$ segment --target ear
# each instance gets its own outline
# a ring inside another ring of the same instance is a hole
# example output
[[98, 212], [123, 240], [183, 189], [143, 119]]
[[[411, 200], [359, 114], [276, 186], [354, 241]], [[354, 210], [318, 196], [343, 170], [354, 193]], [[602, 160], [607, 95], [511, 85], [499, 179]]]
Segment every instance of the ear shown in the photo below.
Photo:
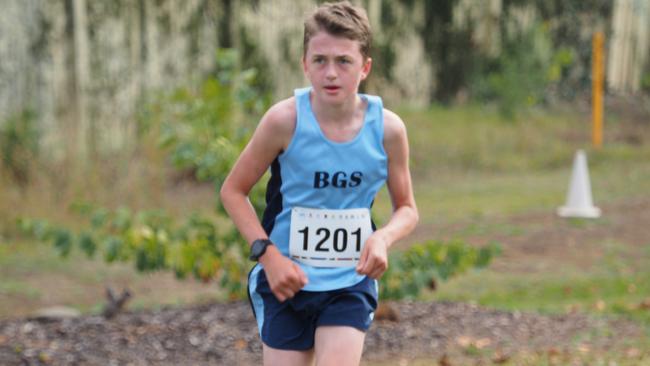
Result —
[[303, 72], [305, 75], [306, 77], [307, 73], [307, 64], [306, 55], [303, 55], [302, 60], [302, 64]]
[[368, 57], [362, 67], [361, 74], [361, 80], [365, 80], [369, 74], [371, 70], [372, 66], [372, 58]]

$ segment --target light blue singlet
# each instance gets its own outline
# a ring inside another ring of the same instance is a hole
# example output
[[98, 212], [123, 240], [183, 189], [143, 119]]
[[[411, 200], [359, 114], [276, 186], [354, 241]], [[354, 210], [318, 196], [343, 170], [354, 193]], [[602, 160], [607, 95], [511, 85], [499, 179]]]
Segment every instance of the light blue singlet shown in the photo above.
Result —
[[[352, 140], [340, 143], [329, 140], [322, 132], [311, 108], [310, 95], [311, 88], [295, 90], [297, 117], [294, 135], [286, 150], [275, 159], [271, 166], [271, 178], [268, 184], [266, 196], [267, 205], [262, 223], [271, 240], [285, 256], [289, 256], [289, 235], [292, 207], [301, 207], [329, 209], [371, 208], [376, 194], [386, 181], [387, 175], [387, 157], [383, 144], [384, 130], [383, 105], [380, 97], [360, 94], [367, 104], [363, 127]], [[355, 272], [355, 267], [333, 268], [312, 267], [304, 264], [300, 264], [310, 280], [303, 290], [310, 291], [327, 291], [352, 286], [365, 278]], [[253, 275], [262, 268], [259, 264], [253, 271]]]

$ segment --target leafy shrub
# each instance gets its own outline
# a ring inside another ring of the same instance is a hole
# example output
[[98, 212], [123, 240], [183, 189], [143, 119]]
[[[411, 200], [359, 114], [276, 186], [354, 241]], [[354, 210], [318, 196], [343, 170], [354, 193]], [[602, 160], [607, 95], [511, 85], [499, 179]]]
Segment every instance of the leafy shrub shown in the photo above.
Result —
[[149, 272], [161, 270], [173, 271], [178, 278], [186, 278], [189, 274], [203, 281], [217, 280], [231, 298], [242, 298], [245, 294], [245, 280], [250, 264], [245, 258], [248, 251], [247, 245], [232, 228], [220, 233], [212, 218], [193, 214], [182, 223], [178, 223], [162, 211], [143, 211], [135, 213], [125, 207], [112, 211], [86, 204], [77, 204], [71, 209], [88, 220], [79, 232], [54, 225], [45, 220], [31, 219], [20, 219], [18, 224], [21, 231], [41, 241], [52, 243], [61, 256], [68, 256], [75, 247], [91, 258], [95, 258], [99, 255], [105, 262], [133, 262], [138, 272]]
[[[217, 52], [217, 71], [215, 76], [206, 80], [197, 88], [179, 88], [169, 95], [160, 97], [147, 105], [139, 115], [140, 134], [155, 133], [159, 147], [169, 152], [169, 159], [175, 168], [181, 171], [189, 171], [198, 181], [213, 181], [217, 192], [249, 137], [261, 115], [270, 105], [270, 97], [259, 90], [256, 86], [257, 71], [253, 69], [238, 70], [238, 53], [233, 50], [224, 49]], [[259, 214], [262, 210], [264, 202], [263, 184], [258, 184], [251, 193], [251, 201]], [[225, 213], [219, 202], [217, 208], [221, 213]]]
[[547, 98], [549, 89], [554, 83], [560, 83], [563, 72], [574, 62], [574, 55], [571, 49], [565, 48], [553, 49], [549, 33], [546, 27], [542, 25], [537, 25], [528, 30], [505, 37], [502, 53], [495, 59], [484, 63], [483, 70], [478, 71], [473, 88], [477, 97], [482, 100], [493, 101], [497, 104], [500, 114], [507, 119], [514, 119], [517, 113], [530, 107], [539, 104]]
[[[51, 242], [62, 256], [68, 256], [75, 245], [91, 259], [98, 253], [108, 262], [134, 262], [137, 270], [143, 272], [162, 270], [172, 270], [179, 279], [191, 275], [203, 281], [216, 280], [227, 293], [229, 299], [241, 299], [246, 297], [246, 276], [252, 264], [247, 261], [248, 246], [233, 229], [221, 234], [210, 218], [193, 215], [180, 226], [163, 213], [154, 211], [132, 214], [128, 209], [123, 208], [110, 212], [102, 208], [93, 208], [87, 205], [78, 205], [75, 209], [78, 213], [89, 219], [92, 230], [84, 229], [74, 235], [69, 229], [56, 227], [43, 220], [20, 219], [19, 225], [22, 231], [40, 240]], [[411, 246], [407, 251], [390, 253], [389, 268], [381, 279], [380, 297], [384, 299], [415, 298], [435, 281], [443, 281], [472, 269], [486, 267], [495, 255], [500, 254], [500, 248], [496, 243], [482, 248], [472, 247], [461, 241], [444, 242], [438, 241], [429, 241]]]
[[480, 248], [473, 247], [461, 241], [442, 242], [433, 240], [413, 245], [408, 250], [391, 254], [389, 259], [390, 263], [388, 270], [381, 279], [380, 297], [388, 299], [416, 298], [422, 290], [431, 287], [436, 281], [445, 280], [463, 273], [472, 268], [481, 268], [487, 266], [491, 261], [493, 257], [499, 254], [501, 250], [499, 245], [493, 244]]

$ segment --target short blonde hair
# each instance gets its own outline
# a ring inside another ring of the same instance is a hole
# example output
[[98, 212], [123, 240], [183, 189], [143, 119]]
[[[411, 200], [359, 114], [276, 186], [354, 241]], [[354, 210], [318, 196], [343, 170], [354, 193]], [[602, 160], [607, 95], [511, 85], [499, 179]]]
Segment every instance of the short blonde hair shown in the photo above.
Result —
[[358, 41], [360, 45], [360, 52], [364, 58], [369, 58], [372, 40], [370, 24], [366, 12], [363, 8], [354, 6], [348, 1], [341, 1], [334, 3], [325, 3], [318, 7], [304, 22], [304, 35], [303, 46], [304, 55], [306, 55], [310, 39], [319, 31], [324, 31], [331, 35]]

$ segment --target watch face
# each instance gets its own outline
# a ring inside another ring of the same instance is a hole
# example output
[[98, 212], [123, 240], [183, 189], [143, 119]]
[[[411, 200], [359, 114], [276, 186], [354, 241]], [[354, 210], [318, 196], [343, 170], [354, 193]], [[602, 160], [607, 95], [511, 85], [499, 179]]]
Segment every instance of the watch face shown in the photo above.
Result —
[[251, 247], [251, 252], [250, 259], [253, 260], [257, 261], [261, 255], [263, 255], [266, 250], [266, 247], [272, 243], [268, 240], [260, 239], [256, 239], [253, 243]]
[[253, 244], [252, 249], [252, 254], [256, 256], [259, 256], [265, 247], [264, 243], [260, 240], [256, 240]]

